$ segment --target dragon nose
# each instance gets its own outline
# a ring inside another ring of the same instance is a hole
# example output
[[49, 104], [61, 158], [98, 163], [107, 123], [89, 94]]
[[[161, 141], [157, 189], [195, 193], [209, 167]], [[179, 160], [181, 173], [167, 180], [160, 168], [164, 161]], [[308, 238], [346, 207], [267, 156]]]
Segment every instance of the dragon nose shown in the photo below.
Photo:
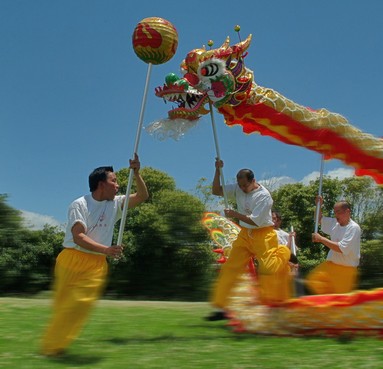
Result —
[[198, 85], [199, 81], [199, 79], [197, 75], [195, 74], [190, 73], [186, 73], [184, 76], [184, 77], [190, 84], [190, 85], [194, 86]]

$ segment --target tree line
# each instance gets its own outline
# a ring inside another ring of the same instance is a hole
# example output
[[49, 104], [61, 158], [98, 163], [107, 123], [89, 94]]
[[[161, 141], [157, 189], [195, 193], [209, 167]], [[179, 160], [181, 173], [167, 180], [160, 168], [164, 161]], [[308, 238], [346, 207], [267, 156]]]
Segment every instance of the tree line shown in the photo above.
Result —
[[[150, 196], [148, 201], [133, 209], [129, 209], [123, 238], [124, 256], [119, 262], [111, 261], [109, 281], [105, 296], [111, 298], [150, 299], [164, 299], [194, 301], [206, 300], [217, 273], [216, 254], [212, 252], [213, 246], [208, 233], [201, 223], [204, 211], [217, 209], [223, 205], [211, 195], [211, 186], [204, 177], [199, 181], [193, 194], [177, 189], [174, 179], [165, 173], [146, 166], [141, 172], [147, 184]], [[0, 261], [1, 295], [24, 294], [36, 294], [50, 289], [55, 258], [61, 250], [64, 233], [57, 227], [47, 225], [41, 230], [31, 230], [24, 227], [20, 212], [7, 205], [7, 195], [0, 195]], [[324, 215], [331, 216], [334, 203], [342, 198], [349, 201], [353, 208], [353, 219], [362, 227], [362, 245], [359, 288], [365, 289], [383, 287], [383, 274], [381, 266], [383, 262], [383, 190], [375, 185], [370, 178], [333, 179], [325, 177], [323, 181]], [[274, 200], [274, 208], [283, 216], [282, 228], [288, 231], [293, 225], [296, 235], [301, 272], [303, 276], [326, 257], [328, 250], [320, 244], [312, 244], [311, 237], [314, 227], [315, 197], [318, 191], [318, 180], [306, 185], [298, 183], [284, 185], [271, 192]], [[117, 173], [121, 194], [126, 192], [128, 169], [122, 169]], [[120, 224], [116, 224], [115, 235], [116, 240]]]

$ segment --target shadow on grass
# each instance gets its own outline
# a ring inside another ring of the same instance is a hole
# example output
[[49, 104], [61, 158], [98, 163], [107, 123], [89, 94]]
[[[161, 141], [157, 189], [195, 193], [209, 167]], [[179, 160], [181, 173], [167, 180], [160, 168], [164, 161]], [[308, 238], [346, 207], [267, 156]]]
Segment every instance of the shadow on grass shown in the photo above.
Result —
[[103, 357], [90, 355], [72, 354], [64, 354], [64, 355], [57, 357], [51, 357], [47, 359], [49, 360], [56, 363], [65, 365], [67, 368], [67, 365], [71, 364], [72, 365], [82, 366], [96, 364], [100, 362], [105, 359]]
[[[168, 343], [176, 342], [201, 341], [211, 341], [212, 339], [237, 340], [241, 340], [250, 339], [254, 340], [259, 338], [258, 336], [250, 333], [244, 333], [236, 334], [232, 332], [227, 330], [227, 327], [223, 326], [210, 326], [208, 330], [219, 329], [220, 331], [225, 330], [221, 333], [212, 335], [210, 334], [194, 334], [189, 336], [185, 336], [172, 334], [166, 334], [155, 336], [139, 336], [139, 335], [128, 337], [113, 337], [104, 339], [103, 342], [105, 342], [117, 345], [124, 345], [141, 343], [157, 343], [161, 342]], [[207, 327], [205, 326], [201, 325], [201, 327]]]
[[[148, 337], [119, 337], [109, 338], [102, 341], [117, 345], [124, 345], [141, 343], [150, 343], [169, 342], [167, 343], [176, 342], [183, 342], [201, 340], [212, 341], [212, 336], [197, 335], [186, 337], [179, 336], [173, 335], [160, 335], [162, 336]], [[214, 339], [240, 340], [252, 337], [254, 340], [254, 336], [247, 335], [247, 337], [243, 336], [230, 336], [224, 335], [226, 336], [214, 336]]]
[[346, 333], [335, 336], [312, 335], [282, 336], [263, 334], [259, 334], [248, 332], [236, 332], [231, 329], [231, 327], [225, 324], [216, 324], [212, 323], [206, 324], [199, 324], [186, 325], [191, 329], [196, 328], [205, 328], [207, 332], [206, 334], [195, 334], [189, 335], [166, 334], [155, 336], [149, 334], [145, 335], [139, 335], [124, 337], [115, 337], [107, 338], [101, 341], [117, 345], [124, 345], [142, 343], [170, 343], [174, 342], [203, 341], [210, 341], [213, 339], [220, 339], [234, 341], [251, 340], [255, 341], [267, 338], [275, 340], [281, 339], [316, 340], [326, 341], [330, 340], [345, 345], [352, 343], [356, 337]]

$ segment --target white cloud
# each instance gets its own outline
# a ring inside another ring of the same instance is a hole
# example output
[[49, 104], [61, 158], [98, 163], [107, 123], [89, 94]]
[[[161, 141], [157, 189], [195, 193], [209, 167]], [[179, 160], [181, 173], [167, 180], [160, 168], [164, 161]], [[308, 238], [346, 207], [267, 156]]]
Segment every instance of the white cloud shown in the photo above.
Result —
[[301, 182], [305, 185], [307, 185], [312, 181], [316, 180], [320, 176], [320, 172], [316, 171], [313, 172], [305, 176], [300, 182]]
[[328, 176], [332, 178], [337, 178], [341, 180], [342, 179], [352, 177], [354, 176], [354, 169], [346, 168], [338, 168], [328, 172], [327, 175]]
[[[335, 178], [341, 180], [345, 178], [353, 177], [354, 175], [354, 171], [353, 169], [345, 168], [338, 168], [328, 171], [325, 175], [326, 177]], [[301, 181], [304, 185], [308, 185], [310, 182], [315, 180], [319, 178], [320, 174], [320, 172], [319, 171], [315, 171], [305, 176]]]
[[[262, 180], [258, 181], [259, 183], [263, 185], [270, 190], [273, 191], [286, 184], [291, 184], [299, 182], [305, 185], [309, 185], [310, 182], [315, 180], [319, 178], [320, 172], [318, 171], [313, 171], [305, 176], [299, 181], [291, 177], [287, 176], [281, 176], [279, 177], [275, 176], [268, 178], [264, 175]], [[326, 177], [334, 178], [338, 178], [340, 180], [354, 176], [354, 170], [349, 168], [336, 168], [325, 173]]]
[[297, 182], [297, 180], [287, 176], [281, 176], [279, 177], [273, 177], [266, 179], [265, 179], [258, 181], [261, 184], [267, 188], [268, 190], [273, 191], [284, 185]]
[[21, 211], [21, 215], [23, 219], [24, 226], [30, 229], [35, 230], [39, 230], [43, 229], [46, 224], [59, 227], [60, 229], [64, 229], [64, 225], [58, 222], [57, 220], [50, 216], [46, 215], [39, 214], [23, 210], [19, 210]]

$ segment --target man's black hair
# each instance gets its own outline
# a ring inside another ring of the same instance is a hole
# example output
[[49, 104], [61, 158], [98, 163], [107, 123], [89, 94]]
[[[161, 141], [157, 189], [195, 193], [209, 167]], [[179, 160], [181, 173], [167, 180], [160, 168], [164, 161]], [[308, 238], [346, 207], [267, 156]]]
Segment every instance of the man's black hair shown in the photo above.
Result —
[[242, 178], [246, 178], [248, 181], [249, 182], [253, 181], [255, 177], [253, 171], [249, 169], [241, 169], [237, 174], [237, 180]]
[[279, 213], [280, 212], [274, 209], [271, 210], [272, 214], [275, 214], [276, 218], [281, 221], [282, 219], [281, 214]]
[[99, 182], [105, 182], [107, 178], [107, 173], [112, 172], [114, 171], [112, 166], [102, 166], [104, 167], [99, 167], [93, 170], [92, 172], [89, 176], [89, 186], [90, 192], [93, 192], [97, 189]]
[[343, 199], [338, 201], [337, 200], [337, 204], [341, 204], [340, 205], [342, 209], [342, 210], [346, 210], [346, 209], [350, 210], [351, 213], [352, 209], [351, 204], [347, 201]]

